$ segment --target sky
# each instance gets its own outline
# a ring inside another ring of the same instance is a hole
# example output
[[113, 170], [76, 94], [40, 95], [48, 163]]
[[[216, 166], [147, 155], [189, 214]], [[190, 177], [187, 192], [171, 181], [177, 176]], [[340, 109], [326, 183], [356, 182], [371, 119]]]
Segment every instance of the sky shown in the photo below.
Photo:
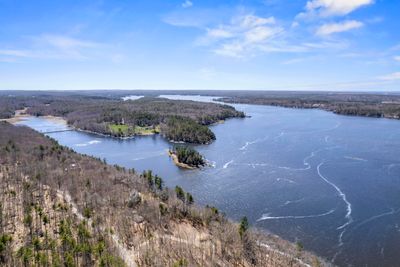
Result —
[[101, 0], [97, 1], [77, 0], [34, 0], [0, 0], [0, 90], [157, 89], [275, 90], [362, 91], [400, 91], [400, 0], [171, 0]]

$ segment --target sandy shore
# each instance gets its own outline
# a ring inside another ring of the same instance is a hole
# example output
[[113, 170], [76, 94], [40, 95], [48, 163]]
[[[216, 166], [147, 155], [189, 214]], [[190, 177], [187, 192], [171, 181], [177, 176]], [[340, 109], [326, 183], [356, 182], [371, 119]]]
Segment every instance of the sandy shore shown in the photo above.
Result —
[[0, 121], [4, 121], [8, 122], [12, 124], [14, 124], [20, 121], [24, 120], [24, 118], [30, 117], [30, 115], [26, 113], [27, 109], [28, 108], [24, 108], [24, 109], [15, 111], [15, 115], [11, 118], [5, 119], [0, 119]]
[[[15, 124], [28, 118], [35, 117], [31, 115], [26, 113], [27, 112], [27, 108], [23, 108], [25, 109], [17, 110], [16, 109], [15, 114], [12, 118], [4, 119], [0, 119], [0, 121], [4, 121], [8, 122], [12, 124]], [[67, 122], [64, 118], [60, 117], [52, 116], [48, 115], [46, 116], [42, 116], [40, 117], [55, 123], [63, 125], [68, 126]]]

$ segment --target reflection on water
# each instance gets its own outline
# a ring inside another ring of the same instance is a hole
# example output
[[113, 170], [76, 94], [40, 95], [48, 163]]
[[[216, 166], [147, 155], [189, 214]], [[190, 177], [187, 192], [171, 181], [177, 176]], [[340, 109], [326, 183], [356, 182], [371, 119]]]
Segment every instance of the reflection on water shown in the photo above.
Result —
[[[119, 164], [139, 171], [150, 169], [164, 177], [168, 186], [180, 185], [192, 193], [198, 203], [215, 205], [234, 220], [247, 215], [253, 225], [270, 231], [290, 240], [302, 242], [307, 249], [313, 250], [340, 265], [352, 265], [396, 266], [400, 244], [400, 121], [391, 120], [341, 116], [317, 110], [301, 110], [262, 106], [234, 105], [237, 109], [245, 111], [252, 118], [228, 120], [224, 123], [211, 127], [217, 138], [213, 144], [195, 147], [214, 165], [200, 170], [182, 170], [175, 166], [167, 155], [167, 151], [172, 145], [159, 136], [142, 137], [126, 140], [121, 140], [73, 131], [48, 134], [61, 143], [79, 152], [106, 159], [111, 164]], [[53, 122], [37, 118], [32, 118], [22, 123], [40, 130], [56, 127]], [[198, 96], [189, 99], [199, 100]], [[212, 101], [211, 97], [202, 100]]]

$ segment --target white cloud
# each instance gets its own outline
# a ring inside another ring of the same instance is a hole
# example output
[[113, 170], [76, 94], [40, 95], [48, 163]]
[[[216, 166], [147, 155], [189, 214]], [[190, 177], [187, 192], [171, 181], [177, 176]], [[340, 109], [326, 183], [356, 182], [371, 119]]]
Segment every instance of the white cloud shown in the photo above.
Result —
[[240, 58], [244, 57], [245, 47], [242, 43], [238, 42], [234, 42], [236, 43], [226, 43], [221, 45], [221, 46], [214, 50], [214, 51], [216, 54], [229, 57]]
[[[261, 53], [302, 53], [317, 50], [327, 49], [332, 50], [344, 49], [348, 47], [348, 43], [344, 40], [338, 41], [306, 42], [307, 38], [302, 39], [296, 38], [290, 30], [298, 31], [289, 26], [288, 32], [278, 24], [274, 17], [259, 17], [251, 14], [234, 17], [228, 24], [221, 24], [206, 30], [206, 34], [198, 39], [196, 43], [199, 45], [213, 46], [212, 51], [218, 55], [237, 58], [242, 58], [251, 57]], [[326, 29], [325, 32], [330, 31], [335, 32], [344, 31], [344, 29]], [[350, 27], [346, 23], [344, 27]]]
[[353, 20], [349, 20], [351, 21], [346, 21], [338, 23], [332, 23], [324, 24], [317, 29], [316, 34], [320, 36], [325, 36], [330, 35], [336, 33], [344, 32], [362, 27], [364, 24], [361, 22]]
[[307, 60], [307, 58], [292, 58], [294, 59], [290, 59], [282, 62], [281, 64], [286, 65], [290, 65], [299, 63], [303, 62]]
[[98, 46], [98, 44], [97, 43], [83, 40], [81, 40], [62, 35], [52, 35], [44, 34], [37, 38], [40, 41], [48, 44], [54, 47], [61, 49], [65, 49], [86, 48], [92, 48]]
[[[198, 16], [183, 17], [174, 15], [163, 19], [165, 23], [179, 27], [193, 27], [205, 33], [197, 37], [194, 43], [199, 46], [208, 46], [212, 52], [218, 55], [236, 58], [246, 58], [269, 53], [301, 53], [310, 52], [316, 50], [339, 50], [347, 48], [349, 44], [346, 40], [316, 41], [312, 37], [305, 35], [300, 23], [296, 21], [284, 28], [282, 24], [278, 21], [273, 16], [267, 17], [258, 16], [253, 13], [245, 13], [242, 11], [226, 18], [219, 16], [219, 21], [212, 21], [208, 15], [202, 21], [192, 20]], [[221, 23], [220, 21], [228, 21]]]
[[292, 28], [296, 28], [300, 26], [299, 22], [295, 21], [294, 21], [291, 26]]
[[270, 17], [266, 18], [260, 17], [250, 14], [242, 17], [235, 18], [233, 22], [234, 24], [238, 24], [242, 27], [244, 28], [248, 28], [265, 25], [268, 24], [275, 24], [276, 22], [274, 17]]
[[39, 45], [49, 49], [56, 55], [60, 57], [72, 58], [77, 59], [82, 59], [86, 58], [84, 51], [87, 50], [99, 47], [100, 45], [99, 43], [78, 39], [63, 35], [58, 35], [44, 34], [34, 38], [34, 41]]
[[381, 76], [379, 78], [380, 80], [389, 81], [393, 81], [400, 80], [400, 72], [395, 72], [387, 75]]
[[360, 8], [374, 3], [374, 0], [309, 0], [306, 5], [305, 10], [306, 8], [306, 13], [301, 13], [300, 16], [304, 16], [308, 17], [317, 15], [318, 16], [326, 17], [333, 16], [341, 16], [346, 15]]
[[188, 8], [193, 6], [193, 2], [189, 0], [186, 0], [186, 1], [182, 3], [182, 7], [184, 8]]
[[325, 42], [308, 42], [301, 44], [305, 47], [311, 49], [322, 49], [333, 50], [331, 49], [340, 50], [345, 49], [349, 47], [349, 43], [345, 41], [332, 41], [328, 42], [324, 41]]
[[282, 29], [278, 27], [274, 28], [268, 27], [256, 27], [244, 33], [244, 37], [245, 42], [249, 44], [262, 42], [278, 34], [282, 31]]
[[228, 30], [220, 28], [217, 28], [213, 29], [208, 29], [207, 32], [207, 36], [211, 37], [212, 38], [230, 38], [234, 36], [234, 35], [235, 34]]
[[285, 30], [277, 25], [274, 17], [261, 17], [250, 14], [247, 15], [235, 17], [227, 24], [222, 24], [215, 27], [207, 29], [206, 35], [201, 37], [198, 41], [199, 44], [207, 44], [205, 45], [215, 44], [217, 48], [213, 49], [216, 54], [226, 56], [238, 58], [253, 54], [257, 50], [262, 51], [260, 47], [266, 44]]
[[319, 61], [324, 60], [324, 57], [320, 55], [314, 55], [306, 54], [306, 56], [300, 57], [296, 57], [286, 60], [282, 61], [281, 64], [284, 65], [291, 65], [306, 62], [315, 62]]
[[395, 61], [399, 61], [400, 63], [400, 56], [395, 56], [394, 59]]
[[250, 41], [253, 40], [259, 39], [259, 40], [267, 38], [272, 33], [272, 29], [277, 28], [274, 26], [275, 22], [275, 17], [270, 17], [266, 18], [255, 16], [251, 14], [249, 15], [241, 16], [233, 18], [229, 24], [223, 24], [218, 26], [214, 28], [207, 29], [206, 39], [216, 39], [235, 38], [244, 37]]

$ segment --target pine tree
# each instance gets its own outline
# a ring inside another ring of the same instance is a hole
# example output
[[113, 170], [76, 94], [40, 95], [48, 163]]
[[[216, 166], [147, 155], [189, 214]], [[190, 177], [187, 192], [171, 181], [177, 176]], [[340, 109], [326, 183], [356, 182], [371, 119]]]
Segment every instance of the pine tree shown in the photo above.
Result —
[[249, 225], [248, 220], [246, 216], [244, 216], [241, 220], [239, 227], [239, 234], [241, 238], [242, 240], [244, 236], [249, 227]]

